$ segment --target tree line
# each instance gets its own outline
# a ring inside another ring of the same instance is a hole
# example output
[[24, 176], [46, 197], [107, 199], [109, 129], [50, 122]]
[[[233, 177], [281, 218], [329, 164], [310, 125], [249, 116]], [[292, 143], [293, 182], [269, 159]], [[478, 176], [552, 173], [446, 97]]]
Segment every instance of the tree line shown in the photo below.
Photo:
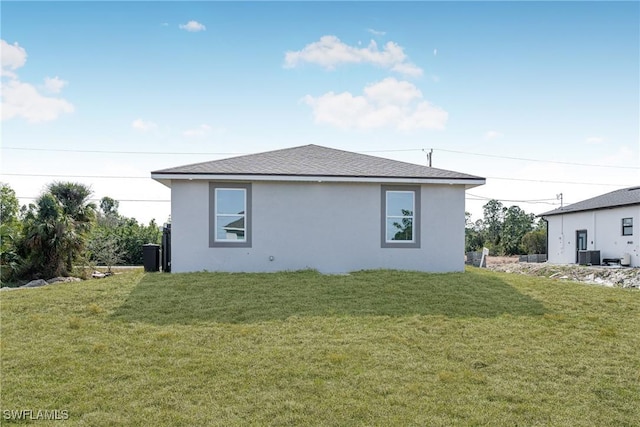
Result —
[[534, 214], [526, 212], [517, 206], [505, 207], [500, 201], [493, 199], [483, 206], [483, 218], [473, 222], [470, 214], [466, 212], [465, 239], [465, 251], [477, 251], [485, 247], [489, 249], [491, 254], [499, 255], [537, 254], [546, 253], [546, 222], [542, 219], [537, 220]]
[[148, 225], [140, 224], [136, 219], [123, 216], [118, 212], [119, 202], [109, 197], [103, 197], [98, 205], [90, 201], [92, 190], [84, 184], [71, 182], [53, 182], [47, 186], [41, 195], [32, 203], [21, 207], [14, 191], [8, 184], [0, 183], [0, 278], [1, 282], [72, 275], [81, 271], [74, 271], [79, 266], [98, 264], [110, 266], [117, 265], [142, 265], [142, 245], [148, 243], [160, 244], [162, 232], [153, 219]]

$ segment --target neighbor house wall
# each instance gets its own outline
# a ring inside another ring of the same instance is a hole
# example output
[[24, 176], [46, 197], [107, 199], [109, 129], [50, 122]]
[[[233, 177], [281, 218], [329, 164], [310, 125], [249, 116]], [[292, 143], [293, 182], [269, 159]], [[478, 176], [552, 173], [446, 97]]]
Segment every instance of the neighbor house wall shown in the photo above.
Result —
[[439, 272], [462, 271], [464, 266], [464, 185], [421, 185], [421, 248], [381, 248], [381, 185], [369, 183], [330, 183], [252, 182], [252, 246], [243, 248], [209, 248], [209, 181], [173, 181], [172, 185], [172, 272], [202, 271], [263, 272], [312, 268], [324, 273], [340, 273], [364, 269], [380, 268]]
[[[587, 230], [587, 250], [599, 250], [602, 258], [621, 258], [625, 252], [631, 254], [631, 266], [640, 266], [640, 205], [571, 213], [547, 217], [549, 237], [548, 246], [548, 259], [550, 263], [565, 264], [576, 263], [576, 230]], [[622, 236], [622, 218], [633, 218], [633, 236]]]

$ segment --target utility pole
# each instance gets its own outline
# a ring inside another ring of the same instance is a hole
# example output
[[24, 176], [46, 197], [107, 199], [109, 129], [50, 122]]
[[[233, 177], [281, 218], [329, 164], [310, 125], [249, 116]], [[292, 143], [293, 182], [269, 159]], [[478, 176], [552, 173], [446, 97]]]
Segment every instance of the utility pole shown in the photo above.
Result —
[[431, 150], [427, 153], [425, 149], [422, 149], [422, 151], [426, 153], [428, 163], [428, 167], [432, 167], [432, 163], [433, 149], [429, 149]]
[[563, 193], [560, 193], [556, 195], [557, 200], [560, 200], [561, 206], [561, 210], [563, 207]]

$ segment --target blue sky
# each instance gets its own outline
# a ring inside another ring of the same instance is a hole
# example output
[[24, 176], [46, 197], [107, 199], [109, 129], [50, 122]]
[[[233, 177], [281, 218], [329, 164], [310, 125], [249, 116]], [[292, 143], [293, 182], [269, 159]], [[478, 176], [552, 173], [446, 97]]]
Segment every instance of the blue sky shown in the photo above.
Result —
[[26, 204], [52, 180], [73, 180], [91, 185], [97, 199], [108, 196], [121, 200], [120, 212], [143, 221], [168, 219], [170, 190], [149, 178], [151, 170], [230, 156], [222, 153], [252, 153], [312, 143], [425, 165], [425, 150], [434, 149], [433, 166], [487, 177], [487, 185], [468, 191], [466, 208], [478, 219], [487, 198], [496, 198], [537, 214], [556, 207], [559, 192], [567, 204], [640, 182], [640, 42], [640, 3], [632, 2], [166, 2], [3, 2], [2, 6], [2, 120], [1, 181], [9, 183]]

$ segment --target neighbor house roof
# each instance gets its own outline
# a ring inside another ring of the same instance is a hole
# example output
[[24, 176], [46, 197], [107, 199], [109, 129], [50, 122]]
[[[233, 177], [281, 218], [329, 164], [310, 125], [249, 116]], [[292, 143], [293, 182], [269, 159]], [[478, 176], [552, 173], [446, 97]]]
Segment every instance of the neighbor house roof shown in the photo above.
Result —
[[208, 179], [240, 177], [270, 177], [274, 179], [280, 177], [344, 178], [415, 179], [419, 180], [430, 179], [452, 181], [477, 185], [484, 184], [485, 179], [477, 176], [367, 155], [314, 145], [296, 147], [181, 166], [152, 172], [152, 178], [162, 181], [168, 179], [192, 179], [200, 177]]
[[636, 186], [614, 191], [582, 201], [538, 215], [542, 217], [564, 214], [568, 213], [612, 208], [616, 207], [632, 205], [640, 205], [640, 186]]

